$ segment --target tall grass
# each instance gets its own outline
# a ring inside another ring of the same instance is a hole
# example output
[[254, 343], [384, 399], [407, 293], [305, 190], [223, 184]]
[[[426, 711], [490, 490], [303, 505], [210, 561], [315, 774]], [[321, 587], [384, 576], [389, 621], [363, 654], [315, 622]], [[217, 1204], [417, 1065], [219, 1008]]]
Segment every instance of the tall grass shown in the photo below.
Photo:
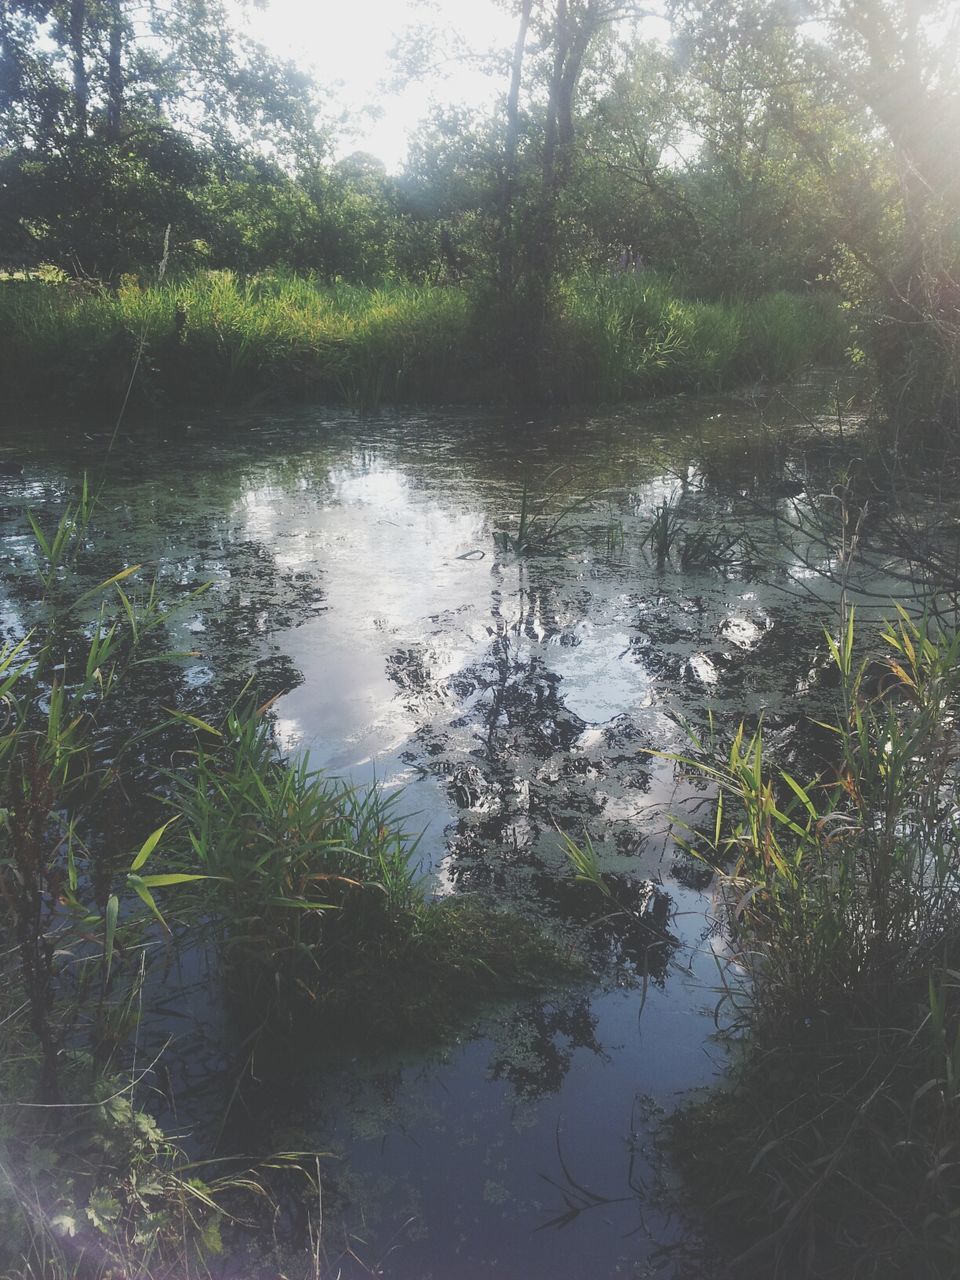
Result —
[[464, 292], [396, 284], [374, 289], [322, 285], [312, 279], [280, 274], [244, 280], [223, 270], [153, 285], [128, 276], [115, 291], [71, 283], [9, 280], [0, 289], [0, 328], [7, 337], [0, 355], [0, 369], [9, 397], [37, 399], [46, 378], [49, 393], [97, 402], [110, 397], [129, 375], [130, 355], [140, 335], [146, 340], [140, 392], [187, 400], [229, 400], [263, 391], [279, 397], [343, 400], [360, 408], [384, 400], [458, 397], [471, 376], [473, 353], [468, 337], [469, 301]]
[[157, 652], [150, 639], [164, 627], [165, 612], [152, 590], [136, 601], [129, 586], [138, 566], [129, 566], [86, 592], [76, 586], [79, 561], [89, 546], [94, 503], [85, 484], [52, 531], [31, 517], [37, 544], [38, 613], [43, 624], [0, 651], [0, 1022], [0, 1266], [6, 1273], [49, 1277], [92, 1274], [150, 1275], [155, 1265], [192, 1268], [219, 1239], [220, 1194], [239, 1185], [234, 1177], [201, 1177], [143, 1109], [148, 1088], [125, 1054], [136, 1031], [151, 921], [167, 929], [155, 893], [199, 881], [199, 873], [154, 870], [166, 828], [144, 829], [144, 813], [116, 822], [119, 794], [136, 774], [148, 730], [124, 741], [110, 723]]
[[575, 277], [563, 287], [554, 338], [555, 377], [563, 383], [565, 368], [576, 367], [585, 400], [614, 402], [632, 397], [681, 390], [715, 390], [749, 378], [784, 378], [813, 363], [842, 360], [850, 326], [835, 296], [777, 293], [755, 300], [701, 301], [688, 297], [671, 280], [652, 272], [599, 277]]
[[263, 708], [229, 712], [222, 731], [197, 721], [198, 744], [188, 766], [171, 776], [171, 801], [181, 818], [179, 864], [198, 877], [197, 905], [213, 926], [229, 993], [247, 1025], [289, 1032], [297, 1043], [311, 1040], [321, 1028], [360, 1043], [431, 1039], [462, 1020], [477, 1003], [498, 992], [540, 985], [546, 977], [581, 975], [577, 963], [521, 919], [465, 897], [433, 901], [418, 873], [416, 845], [398, 814], [398, 795], [386, 796], [376, 787], [362, 791], [311, 769], [308, 757], [282, 758]]
[[316, 1005], [335, 983], [334, 972], [341, 966], [338, 951], [409, 930], [412, 916], [427, 909], [426, 895], [416, 879], [415, 841], [405, 834], [395, 812], [396, 797], [387, 798], [375, 787], [363, 793], [311, 769], [307, 755], [284, 761], [277, 750], [269, 721], [254, 708], [229, 713], [222, 731], [201, 727], [198, 748], [188, 767], [171, 776], [172, 804], [182, 816], [190, 846], [189, 861], [216, 888], [206, 908], [215, 919], [230, 982], [259, 1013], [280, 1012], [288, 1021], [305, 1002]]
[[494, 534], [495, 545], [500, 552], [522, 556], [545, 553], [556, 546], [561, 536], [565, 521], [592, 501], [594, 494], [578, 495], [570, 493], [564, 474], [567, 468], [559, 467], [550, 472], [544, 479], [542, 492], [536, 495], [531, 492], [528, 476], [523, 478], [516, 529], [497, 530]]
[[960, 1163], [960, 806], [958, 802], [960, 638], [900, 613], [881, 633], [886, 656], [856, 662], [852, 610], [839, 636], [828, 640], [841, 677], [842, 705], [834, 727], [835, 766], [829, 775], [802, 781], [769, 765], [760, 729], [749, 735], [741, 726], [724, 757], [697, 739], [688, 763], [715, 783], [719, 798], [714, 828], [696, 837], [695, 847], [717, 867], [727, 907], [731, 960], [739, 976], [726, 982], [726, 995], [750, 1039], [728, 1090], [688, 1112], [678, 1124], [679, 1147], [695, 1184], [717, 1207], [717, 1218], [738, 1253], [737, 1276], [879, 1276], [946, 1277], [960, 1274]]
[[[220, 270], [151, 284], [130, 276], [115, 289], [60, 279], [8, 279], [0, 282], [0, 374], [6, 398], [26, 402], [54, 399], [114, 405], [126, 384], [133, 353], [143, 344], [139, 393], [148, 398], [200, 402], [263, 396], [345, 402], [360, 409], [387, 402], [492, 400], [503, 396], [505, 383], [497, 352], [498, 313], [472, 287], [428, 287], [395, 282], [372, 288], [324, 282], [279, 271], [246, 279]], [[578, 402], [613, 401], [668, 391], [718, 387], [760, 374], [779, 378], [812, 361], [842, 355], [844, 324], [834, 300], [779, 294], [754, 302], [702, 303], [681, 297], [668, 279], [652, 275], [579, 277], [559, 286], [544, 357], [547, 398]]]

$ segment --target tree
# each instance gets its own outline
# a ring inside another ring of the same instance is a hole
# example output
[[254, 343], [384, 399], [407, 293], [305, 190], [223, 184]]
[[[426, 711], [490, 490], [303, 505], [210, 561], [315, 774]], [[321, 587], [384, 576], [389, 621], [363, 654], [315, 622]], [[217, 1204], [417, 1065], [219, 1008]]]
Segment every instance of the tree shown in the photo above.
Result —
[[932, 417], [960, 429], [960, 172], [956, 163], [956, 141], [960, 133], [960, 84], [955, 73], [960, 53], [960, 10], [948, 0], [807, 0], [806, 13], [828, 32], [829, 46], [818, 35], [809, 41], [819, 57], [824, 76], [859, 105], [888, 146], [899, 191], [900, 233], [895, 257], [868, 261], [880, 286], [884, 314], [875, 334], [879, 367], [886, 388], [888, 411], [900, 418]]
[[[637, 8], [626, 0], [518, 0], [518, 24], [506, 104], [506, 117], [498, 209], [497, 285], [503, 317], [504, 352], [534, 392], [543, 391], [544, 351], [554, 279], [558, 267], [560, 208], [574, 169], [578, 92], [585, 66], [600, 34]], [[527, 167], [525, 188], [519, 180], [520, 149], [539, 158], [536, 167]], [[523, 122], [521, 104], [525, 67], [527, 74], [527, 116]], [[522, 123], [527, 123], [528, 137], [522, 138]]]
[[326, 142], [317, 125], [318, 97], [304, 73], [269, 58], [261, 48], [233, 33], [224, 0], [157, 0], [145, 7], [136, 0], [8, 0], [0, 9], [0, 221], [6, 256], [46, 257], [102, 275], [141, 261], [148, 242], [156, 253], [168, 218], [175, 221], [178, 239], [193, 239], [206, 234], [199, 194], [206, 182], [227, 176], [250, 155], [270, 159], [281, 171], [316, 161]]

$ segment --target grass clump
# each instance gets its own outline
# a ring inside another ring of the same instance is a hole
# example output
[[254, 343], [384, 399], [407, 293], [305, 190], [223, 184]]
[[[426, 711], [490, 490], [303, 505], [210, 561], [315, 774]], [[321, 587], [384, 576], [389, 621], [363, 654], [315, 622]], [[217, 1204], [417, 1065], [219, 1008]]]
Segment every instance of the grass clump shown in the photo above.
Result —
[[365, 1046], [399, 1044], [417, 1047], [443, 1039], [463, 1029], [474, 1017], [499, 1000], [591, 978], [586, 961], [520, 916], [479, 898], [454, 894], [446, 899], [421, 901], [398, 914], [393, 934], [368, 935], [360, 944], [347, 949], [319, 1008], [325, 1026], [344, 1040]]
[[676, 1145], [693, 1186], [714, 1209], [715, 1222], [737, 1257], [737, 1276], [946, 1278], [960, 1271], [960, 1162], [960, 929], [957, 924], [960, 889], [957, 696], [960, 691], [960, 638], [900, 613], [883, 631], [886, 657], [855, 663], [852, 609], [839, 639], [828, 640], [843, 683], [842, 712], [835, 727], [836, 772], [805, 783], [767, 766], [760, 729], [750, 737], [741, 729], [722, 761], [700, 743], [695, 763], [718, 787], [717, 823], [698, 845], [720, 867], [730, 932], [731, 964], [725, 994], [746, 1037], [728, 1088], [680, 1115], [675, 1128]]
[[153, 639], [163, 627], [164, 613], [153, 591], [136, 603], [127, 593], [135, 565], [84, 591], [74, 588], [89, 541], [94, 504], [85, 485], [78, 501], [67, 509], [54, 530], [46, 533], [34, 522], [38, 554], [36, 606], [45, 623], [0, 651], [0, 1022], [0, 1267], [22, 1276], [184, 1274], [221, 1248], [219, 1224], [233, 1217], [225, 1201], [264, 1190], [251, 1176], [198, 1170], [156, 1124], [143, 1102], [153, 1082], [152, 1063], [137, 1065], [135, 1047], [144, 974], [156, 927], [167, 930], [155, 893], [198, 881], [195, 873], [155, 870], [166, 828], [146, 829], [142, 812], [126, 822], [117, 818], [124, 790], [134, 782], [146, 734], [125, 738], [112, 723], [154, 652]]
[[241, 997], [245, 1016], [306, 1034], [320, 1026], [366, 1042], [440, 1035], [465, 1018], [480, 1000], [581, 973], [575, 963], [526, 921], [471, 899], [433, 900], [417, 874], [416, 847], [397, 813], [398, 796], [386, 797], [376, 787], [363, 792], [311, 769], [307, 755], [285, 760], [276, 748], [269, 721], [253, 707], [244, 712], [231, 711], [221, 732], [204, 725], [191, 768], [174, 775], [172, 802], [183, 818], [184, 864], [205, 877], [198, 890], [215, 927], [229, 988]]
[[595, 495], [591, 493], [577, 496], [569, 492], [568, 483], [563, 480], [564, 467], [553, 469], [544, 479], [541, 494], [532, 493], [528, 477], [523, 478], [516, 529], [497, 530], [494, 534], [494, 541], [498, 552], [520, 556], [543, 554], [557, 547], [566, 520], [591, 502]]
[[684, 533], [685, 529], [674, 500], [665, 498], [655, 508], [650, 526], [641, 542], [641, 548], [648, 546], [656, 561], [658, 571], [662, 572], [670, 556], [672, 550]]
[[470, 299], [465, 291], [396, 284], [366, 289], [279, 272], [243, 279], [228, 271], [210, 271], [150, 284], [130, 275], [116, 288], [34, 280], [6, 280], [0, 288], [0, 329], [9, 336], [0, 355], [0, 370], [8, 397], [25, 401], [49, 397], [95, 404], [115, 404], [126, 388], [134, 355], [142, 348], [138, 389], [140, 397], [188, 402], [227, 402], [260, 394], [273, 398], [343, 401], [361, 409], [386, 401], [462, 398], [465, 385], [474, 386]]

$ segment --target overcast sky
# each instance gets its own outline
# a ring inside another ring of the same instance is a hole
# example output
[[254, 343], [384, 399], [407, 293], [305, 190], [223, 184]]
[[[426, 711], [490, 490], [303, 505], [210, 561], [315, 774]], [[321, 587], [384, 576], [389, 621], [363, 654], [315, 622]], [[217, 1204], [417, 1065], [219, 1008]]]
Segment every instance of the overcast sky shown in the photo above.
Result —
[[367, 150], [380, 158], [393, 171], [403, 163], [408, 135], [427, 111], [431, 100], [485, 104], [506, 87], [501, 79], [463, 65], [449, 67], [447, 75], [438, 74], [401, 92], [385, 89], [393, 70], [388, 54], [409, 24], [430, 20], [455, 29], [459, 46], [469, 52], [482, 52], [494, 46], [511, 45], [515, 32], [515, 19], [491, 0], [324, 0], [270, 0], [265, 9], [248, 11], [247, 22], [252, 35], [278, 54], [290, 58], [313, 73], [319, 84], [335, 90], [335, 102], [352, 111], [380, 107], [380, 118], [361, 122], [360, 132], [342, 150]]

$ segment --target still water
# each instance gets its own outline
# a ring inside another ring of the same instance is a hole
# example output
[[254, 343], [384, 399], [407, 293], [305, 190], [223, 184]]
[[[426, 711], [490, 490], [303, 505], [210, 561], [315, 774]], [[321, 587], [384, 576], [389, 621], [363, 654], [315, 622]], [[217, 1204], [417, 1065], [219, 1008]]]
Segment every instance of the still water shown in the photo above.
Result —
[[[540, 920], [589, 953], [597, 981], [493, 1010], [440, 1051], [347, 1060], [320, 1043], [257, 1108], [255, 1128], [267, 1146], [325, 1151], [324, 1243], [332, 1274], [456, 1280], [706, 1275], [693, 1220], [677, 1211], [656, 1133], [661, 1116], [719, 1077], [725, 1063], [715, 1018], [724, 941], [709, 874], [674, 843], [675, 821], [710, 822], [710, 794], [659, 754], [684, 749], [686, 723], [703, 730], [713, 712], [720, 730], [763, 713], [771, 742], [788, 759], [803, 754], [800, 709], [818, 708], [822, 627], [835, 619], [840, 590], [835, 485], [857, 423], [836, 419], [833, 381], [815, 378], [788, 393], [702, 399], [603, 414], [522, 419], [457, 411], [393, 412], [364, 417], [316, 409], [160, 423], [110, 453], [90, 424], [13, 428], [3, 446], [26, 465], [23, 477], [4, 479], [0, 615], [10, 636], [30, 622], [22, 586], [32, 558], [24, 506], [52, 522], [87, 469], [102, 483], [95, 573], [142, 561], [169, 600], [186, 602], [170, 624], [173, 647], [191, 651], [166, 677], [165, 699], [210, 715], [252, 675], [258, 695], [274, 697], [278, 741], [332, 773], [396, 792], [434, 893], [482, 893]], [[179, 1119], [224, 1106], [215, 981], [173, 966], [152, 1016], [174, 1039]], [[558, 832], [591, 840], [629, 902], [647, 906], [649, 928], [626, 928], [572, 878]], [[852, 584], [865, 613], [886, 611], [897, 588], [880, 563]], [[200, 990], [180, 1001], [177, 973]], [[658, 551], [654, 520], [667, 530]]]

